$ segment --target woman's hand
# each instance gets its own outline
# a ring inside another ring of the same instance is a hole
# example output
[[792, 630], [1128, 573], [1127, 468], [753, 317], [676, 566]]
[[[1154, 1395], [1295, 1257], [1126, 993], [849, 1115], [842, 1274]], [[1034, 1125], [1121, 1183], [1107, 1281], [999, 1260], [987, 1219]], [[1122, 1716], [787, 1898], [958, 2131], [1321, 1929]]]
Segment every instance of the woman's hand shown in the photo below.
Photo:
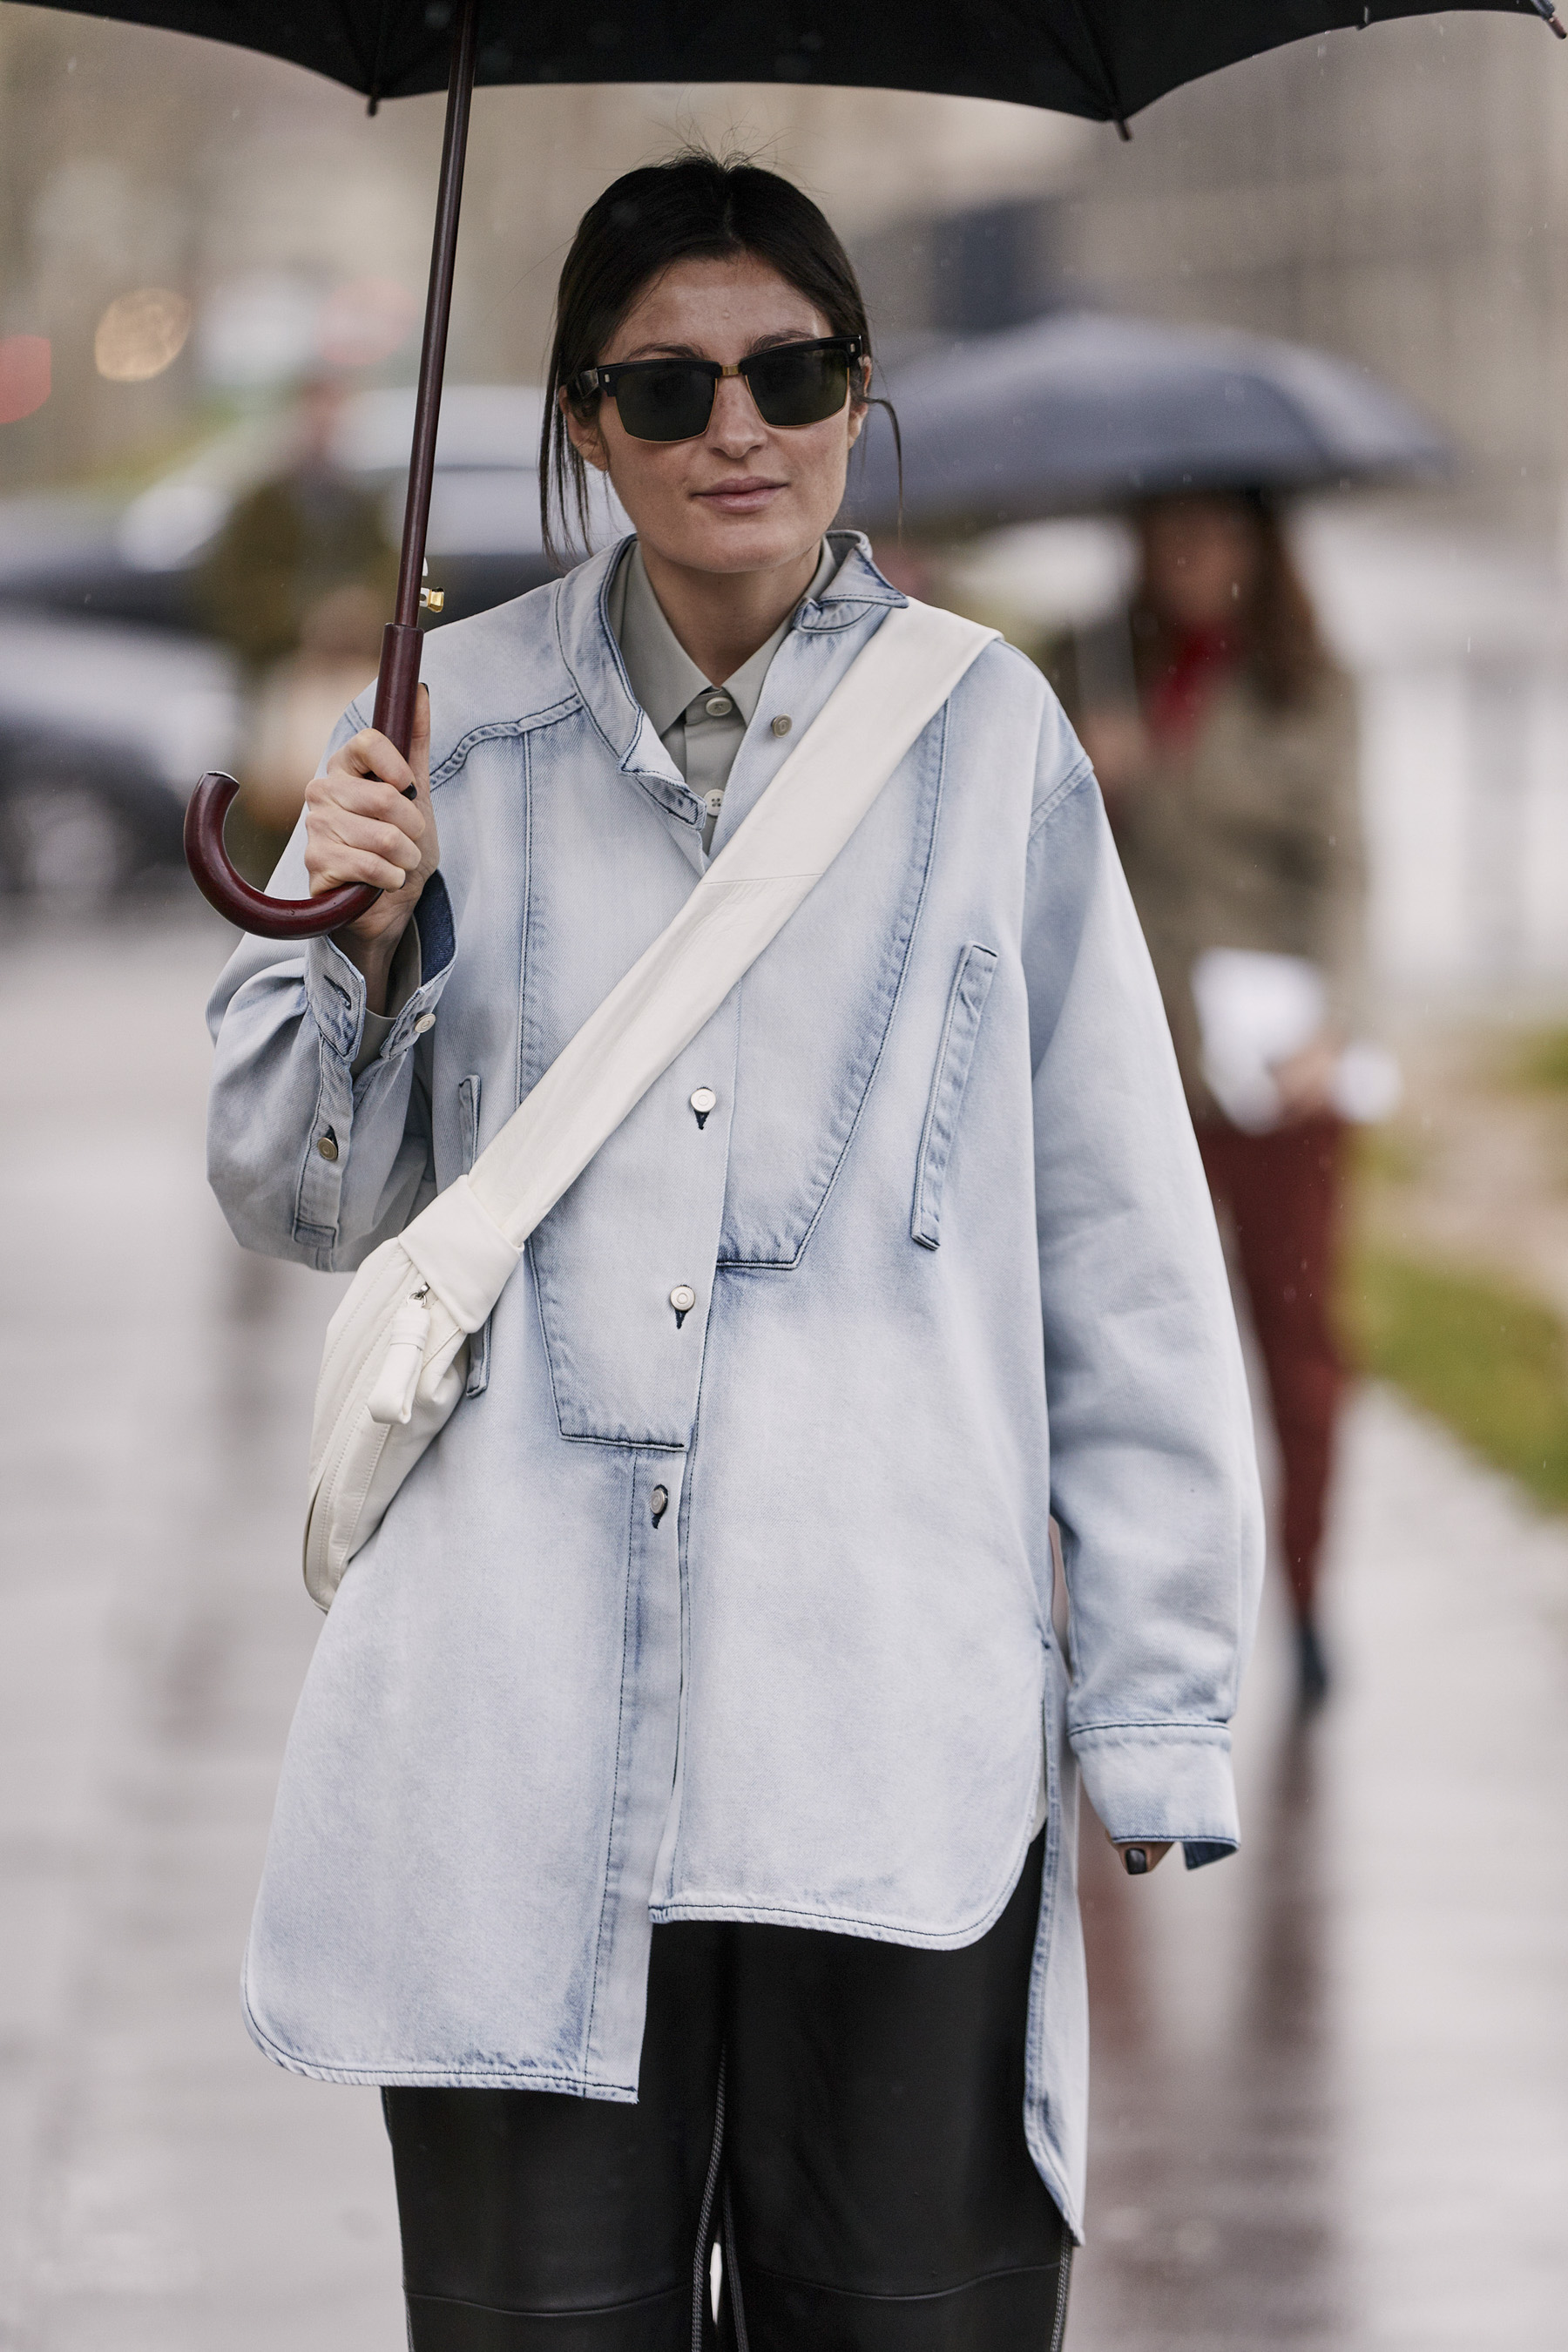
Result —
[[369, 1010], [383, 1012], [392, 960], [426, 882], [438, 863], [439, 849], [429, 790], [429, 702], [426, 688], [419, 688], [409, 758], [405, 761], [387, 738], [371, 728], [363, 730], [337, 751], [324, 774], [312, 781], [306, 793], [306, 862], [312, 897], [344, 883], [371, 884], [383, 893], [362, 918], [333, 933], [334, 941], [365, 976]]

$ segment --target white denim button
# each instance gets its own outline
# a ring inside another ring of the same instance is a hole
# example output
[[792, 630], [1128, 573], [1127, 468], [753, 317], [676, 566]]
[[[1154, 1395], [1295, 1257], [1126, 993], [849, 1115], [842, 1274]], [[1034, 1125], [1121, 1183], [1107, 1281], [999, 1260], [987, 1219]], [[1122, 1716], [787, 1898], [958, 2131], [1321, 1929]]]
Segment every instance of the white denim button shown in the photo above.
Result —
[[709, 817], [717, 817], [723, 804], [724, 793], [722, 789], [714, 789], [704, 795], [703, 803]]
[[427, 1012], [416, 1019], [413, 1028], [413, 1034], [416, 1036], [423, 1035], [434, 1027], [436, 1021], [435, 1012]]
[[669, 1303], [678, 1314], [684, 1314], [691, 1310], [696, 1303], [696, 1294], [689, 1285], [680, 1284], [674, 1286], [669, 1293]]
[[339, 1157], [339, 1146], [334, 1136], [329, 1133], [320, 1138], [317, 1147], [320, 1157], [330, 1162], [335, 1162]]
[[716, 1093], [709, 1087], [700, 1087], [692, 1092], [689, 1097], [690, 1108], [700, 1117], [704, 1118], [713, 1110], [717, 1102]]
[[793, 722], [789, 716], [781, 714], [773, 719], [771, 723], [771, 731], [776, 737], [782, 737], [787, 734], [791, 730]]
[[706, 698], [703, 706], [710, 718], [718, 719], [729, 716], [734, 709], [732, 698], [723, 691], [717, 691]]

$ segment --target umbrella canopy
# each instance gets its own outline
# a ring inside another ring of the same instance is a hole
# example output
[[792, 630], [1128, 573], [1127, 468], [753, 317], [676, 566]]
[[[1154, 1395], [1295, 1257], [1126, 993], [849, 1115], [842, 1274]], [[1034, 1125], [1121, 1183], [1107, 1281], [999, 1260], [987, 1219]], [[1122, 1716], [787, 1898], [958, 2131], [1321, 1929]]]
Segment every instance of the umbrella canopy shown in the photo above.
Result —
[[[1432, 11], [1447, 0], [901, 0], [898, 6], [797, 0], [775, 8], [750, 0], [480, 0], [477, 67], [479, 83], [783, 81], [921, 90], [1026, 103], [1098, 120], [1123, 120], [1180, 84], [1285, 42]], [[374, 100], [430, 91], [446, 85], [453, 0], [95, 0], [91, 13], [203, 35], [289, 58], [363, 92]], [[1551, 17], [1545, 0], [1467, 0], [1467, 5]]]
[[[824, 0], [783, 0], [776, 9], [748, 0], [92, 0], [87, 13], [205, 36], [289, 59], [365, 93], [371, 102], [447, 86], [447, 110], [395, 613], [384, 639], [374, 723], [405, 753], [411, 736], [419, 667], [418, 611], [470, 102], [475, 82], [781, 81], [904, 89], [1026, 103], [1117, 123], [1177, 85], [1283, 43], [1402, 16], [1436, 13], [1445, 0], [912, 0], [829, 8]], [[362, 914], [376, 893], [349, 885], [299, 904], [270, 899], [241, 880], [223, 847], [223, 819], [238, 786], [215, 771], [200, 781], [186, 814], [186, 855], [202, 890], [229, 919], [268, 937], [298, 938], [335, 929]], [[1468, 6], [1542, 18], [1565, 38], [1551, 0], [1464, 0]]]
[[[903, 520], [914, 528], [987, 528], [1173, 489], [1212, 488], [1298, 488], [1344, 481], [1440, 474], [1451, 460], [1447, 445], [1412, 406], [1357, 367], [1303, 347], [1248, 334], [1066, 311], [918, 358], [889, 372], [903, 441]], [[873, 421], [852, 495], [857, 514], [874, 525], [891, 521], [900, 505], [892, 436]]]

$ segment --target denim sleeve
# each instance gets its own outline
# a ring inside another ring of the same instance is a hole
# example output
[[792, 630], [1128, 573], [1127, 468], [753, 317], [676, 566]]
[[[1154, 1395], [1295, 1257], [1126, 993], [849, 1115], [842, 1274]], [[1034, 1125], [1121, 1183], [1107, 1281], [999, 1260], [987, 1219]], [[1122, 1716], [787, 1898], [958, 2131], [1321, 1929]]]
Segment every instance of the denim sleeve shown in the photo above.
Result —
[[1091, 772], [1049, 740], [1029, 852], [1024, 940], [1034, 1065], [1037, 1232], [1051, 1444], [1051, 1507], [1059, 1524], [1069, 1598], [1071, 1663], [1068, 1732], [1093, 1809], [1112, 1838], [1184, 1841], [1191, 1865], [1235, 1846], [1238, 1834], [1228, 1727], [1254, 1625], [1262, 1571], [1262, 1515], [1245, 1376], [1215, 1220], [1153, 975]]
[[[426, 1051], [420, 1051], [454, 962], [453, 910], [439, 871], [427, 882], [416, 907], [419, 982], [397, 1010], [375, 1055], [354, 1075], [366, 1018], [364, 978], [329, 938], [292, 944], [246, 937], [221, 974], [206, 1011], [216, 1048], [208, 1118], [208, 1178], [236, 1237], [247, 1248], [302, 1261], [324, 1271], [353, 1269], [384, 1239], [400, 1230], [435, 1192]], [[303, 898], [308, 892], [301, 827], [289, 843], [270, 886], [275, 895]], [[333, 737], [333, 749], [364, 722], [352, 708]]]

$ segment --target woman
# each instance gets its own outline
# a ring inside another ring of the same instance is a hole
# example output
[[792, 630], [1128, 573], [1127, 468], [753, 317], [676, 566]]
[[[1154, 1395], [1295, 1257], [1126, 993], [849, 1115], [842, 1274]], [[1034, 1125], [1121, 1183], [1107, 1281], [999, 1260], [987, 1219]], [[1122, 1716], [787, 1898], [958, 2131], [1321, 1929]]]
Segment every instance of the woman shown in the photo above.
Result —
[[[1228, 1213], [1269, 1391], [1282, 1460], [1281, 1542], [1294, 1610], [1300, 1697], [1310, 1707], [1325, 1696], [1329, 1679], [1314, 1607], [1342, 1375], [1331, 1323], [1344, 1125], [1337, 1107], [1340, 1058], [1363, 1028], [1363, 873], [1353, 705], [1348, 683], [1326, 656], [1275, 515], [1256, 498], [1207, 496], [1155, 500], [1141, 515], [1142, 579], [1131, 614], [1135, 703], [1106, 698], [1084, 710], [1081, 719], [1153, 959], [1215, 1200]], [[1227, 1118], [1214, 1095], [1194, 988], [1194, 972], [1215, 949], [1304, 960], [1321, 980], [1321, 1026], [1274, 1063], [1269, 1125], [1252, 1132]]]
[[[297, 2072], [383, 2086], [399, 2187], [412, 2341], [423, 2352], [550, 2347], [1037, 2347], [1059, 2342], [1082, 2189], [1086, 2020], [1074, 1884], [1077, 1775], [1136, 1872], [1179, 1839], [1198, 1863], [1237, 1843], [1226, 1726], [1253, 1612], [1258, 1517], [1238, 1354], [1211, 1213], [1158, 999], [1087, 761], [1037, 672], [998, 642], [983, 652], [795, 918], [537, 1231], [472, 1360], [466, 1398], [342, 1583], [293, 1727], [247, 1970], [247, 2019], [262, 2049]], [[773, 174], [691, 155], [617, 181], [584, 215], [560, 283], [542, 476], [567, 502], [607, 473], [637, 535], [543, 591], [430, 638], [427, 714], [408, 763], [349, 710], [279, 887], [368, 880], [384, 893], [359, 924], [292, 955], [247, 942], [217, 990], [213, 1181], [242, 1241], [327, 1268], [353, 1265], [463, 1169], [690, 892], [900, 598], [834, 520], [868, 399], [869, 333], [851, 266], [817, 208]], [[1053, 1510], [1072, 1594], [1072, 1687], [1051, 1634]], [[707, 2278], [723, 2242], [718, 2323]]]

